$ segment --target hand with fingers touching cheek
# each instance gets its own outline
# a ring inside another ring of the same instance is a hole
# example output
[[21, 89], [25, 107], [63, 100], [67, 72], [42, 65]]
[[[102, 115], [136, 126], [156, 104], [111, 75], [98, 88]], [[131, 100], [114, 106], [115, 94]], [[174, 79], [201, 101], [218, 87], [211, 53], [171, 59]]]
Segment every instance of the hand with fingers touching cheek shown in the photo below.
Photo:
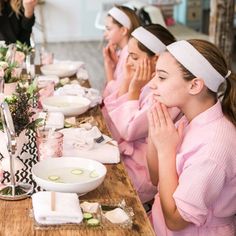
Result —
[[134, 70], [133, 66], [130, 62], [130, 56], [128, 56], [126, 60], [126, 62], [124, 66], [124, 78], [118, 92], [118, 97], [119, 97], [127, 93], [129, 88], [129, 86], [134, 74]]
[[110, 49], [109, 46], [107, 46], [103, 48], [103, 54], [105, 66], [109, 66], [113, 68], [115, 68], [116, 64], [112, 57], [110, 53]]
[[150, 59], [146, 57], [140, 61], [136, 69], [132, 79], [129, 86], [129, 98], [132, 99], [138, 99], [142, 89], [152, 78], [152, 64]]
[[117, 64], [118, 58], [115, 51], [114, 46], [108, 45], [104, 48], [103, 47], [103, 51], [104, 65], [107, 77], [108, 82], [109, 81], [114, 79], [113, 76], [115, 69]]
[[[149, 125], [149, 130], [151, 139], [155, 146], [157, 150], [159, 158], [163, 155], [159, 155], [159, 153], [163, 153], [165, 154], [169, 153], [176, 154], [178, 146], [181, 142], [183, 131], [183, 123], [179, 124], [178, 128], [176, 128], [171, 118], [167, 108], [165, 105], [160, 103], [156, 101], [153, 105], [148, 115]], [[164, 156], [168, 156], [169, 155], [164, 155]]]
[[117, 47], [117, 46], [113, 44], [109, 44], [108, 47], [109, 54], [111, 59], [114, 63], [116, 66], [118, 62]]

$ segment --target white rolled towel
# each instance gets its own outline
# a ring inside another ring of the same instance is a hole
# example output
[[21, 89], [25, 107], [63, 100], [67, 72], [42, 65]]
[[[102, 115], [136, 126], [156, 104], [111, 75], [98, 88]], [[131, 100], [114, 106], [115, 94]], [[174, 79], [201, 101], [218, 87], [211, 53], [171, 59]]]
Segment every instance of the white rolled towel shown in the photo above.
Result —
[[32, 202], [34, 215], [35, 219], [39, 224], [52, 225], [56, 224], [75, 223], [79, 223], [83, 220], [83, 216], [81, 210], [78, 197], [77, 194], [73, 193], [65, 193], [55, 192], [55, 209], [56, 210], [52, 211], [51, 206], [51, 201], [52, 193], [48, 191], [43, 191], [45, 192], [38, 192], [32, 195]]
[[45, 121], [46, 116], [47, 118], [44, 129], [48, 130], [49, 129], [60, 129], [64, 127], [64, 117], [63, 113], [59, 112], [48, 112], [48, 114], [45, 113], [47, 112], [39, 112], [37, 118], [41, 118], [44, 120], [40, 123], [43, 125]]

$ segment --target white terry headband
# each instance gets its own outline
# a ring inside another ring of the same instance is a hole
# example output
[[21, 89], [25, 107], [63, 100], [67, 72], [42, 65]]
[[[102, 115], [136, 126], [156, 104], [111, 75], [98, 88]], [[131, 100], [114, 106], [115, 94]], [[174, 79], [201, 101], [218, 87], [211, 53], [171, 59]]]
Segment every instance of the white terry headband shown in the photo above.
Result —
[[109, 14], [117, 21], [122, 25], [127, 28], [130, 29], [131, 27], [131, 22], [128, 16], [121, 10], [116, 7], [113, 7], [113, 8], [109, 10], [108, 14]]
[[211, 90], [215, 92], [217, 92], [219, 85], [224, 82], [229, 73], [228, 73], [226, 77], [223, 77], [209, 62], [205, 57], [188, 42], [184, 40], [182, 40], [171, 44], [166, 47], [169, 52], [188, 70], [195, 76], [204, 80], [206, 86]]
[[134, 30], [131, 34], [134, 37], [150, 50], [154, 53], [157, 54], [158, 52], [158, 54], [166, 50], [166, 45], [160, 41], [157, 37], [147, 30], [141, 26]]

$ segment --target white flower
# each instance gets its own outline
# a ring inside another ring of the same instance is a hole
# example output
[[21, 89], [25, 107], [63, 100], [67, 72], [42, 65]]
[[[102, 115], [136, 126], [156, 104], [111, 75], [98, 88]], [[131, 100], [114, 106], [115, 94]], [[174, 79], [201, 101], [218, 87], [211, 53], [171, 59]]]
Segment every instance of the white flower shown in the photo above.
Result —
[[6, 44], [6, 42], [4, 41], [0, 41], [0, 47], [7, 47]]
[[0, 67], [1, 69], [5, 69], [10, 65], [8, 63], [4, 61], [0, 61]]

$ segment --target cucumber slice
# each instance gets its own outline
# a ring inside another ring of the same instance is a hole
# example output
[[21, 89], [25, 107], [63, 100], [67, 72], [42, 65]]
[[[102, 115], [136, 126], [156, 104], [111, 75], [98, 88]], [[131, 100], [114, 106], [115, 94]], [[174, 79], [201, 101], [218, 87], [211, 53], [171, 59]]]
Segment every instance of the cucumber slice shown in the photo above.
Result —
[[85, 220], [89, 220], [89, 219], [93, 218], [93, 215], [90, 213], [85, 212], [84, 214], [83, 212], [83, 217]]
[[100, 221], [97, 219], [91, 218], [93, 219], [89, 219], [87, 222], [88, 226], [90, 226], [95, 227], [100, 225]]
[[74, 169], [70, 171], [72, 172], [71, 173], [75, 175], [79, 175], [83, 174], [84, 171], [80, 169]]
[[50, 175], [52, 176], [48, 176], [48, 179], [52, 181], [56, 181], [60, 179], [60, 177], [55, 175]]
[[95, 178], [99, 176], [99, 174], [94, 170], [90, 172], [90, 176], [91, 178]]
[[65, 121], [64, 123], [64, 127], [67, 128], [71, 128], [73, 125]]

